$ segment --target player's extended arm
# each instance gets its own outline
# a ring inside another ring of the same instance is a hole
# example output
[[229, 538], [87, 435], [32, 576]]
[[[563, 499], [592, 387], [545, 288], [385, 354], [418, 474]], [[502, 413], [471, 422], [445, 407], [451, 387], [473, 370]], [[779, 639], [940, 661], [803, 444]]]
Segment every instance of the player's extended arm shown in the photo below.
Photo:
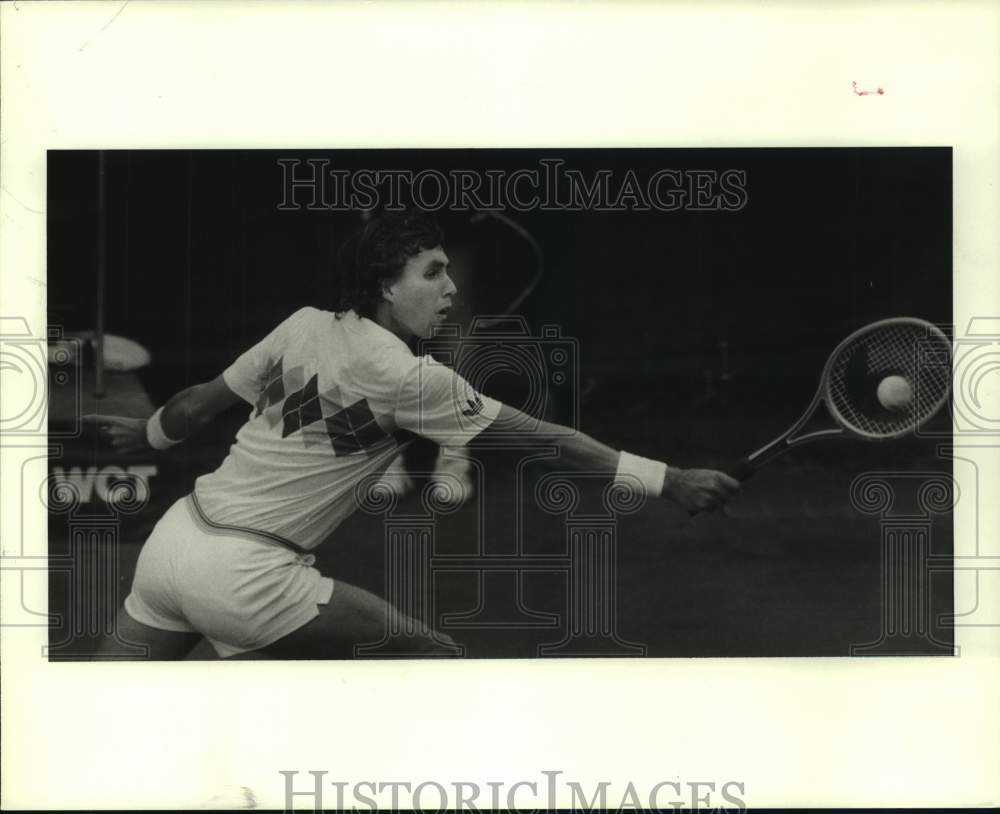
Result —
[[492, 425], [474, 439], [472, 443], [517, 443], [554, 445], [560, 449], [560, 459], [572, 467], [593, 472], [605, 472], [611, 476], [639, 484], [648, 495], [672, 500], [689, 511], [706, 511], [720, 506], [740, 489], [739, 481], [722, 472], [704, 469], [681, 469], [668, 466], [664, 463], [617, 451], [582, 432], [569, 433], [566, 428], [533, 418], [507, 405], [503, 405]]
[[226, 385], [221, 375], [210, 381], [189, 387], [177, 393], [149, 419], [132, 418], [110, 415], [83, 415], [84, 423], [95, 426], [108, 438], [115, 449], [124, 453], [146, 450], [151, 448], [164, 449], [191, 435], [210, 421], [222, 411], [243, 401]]

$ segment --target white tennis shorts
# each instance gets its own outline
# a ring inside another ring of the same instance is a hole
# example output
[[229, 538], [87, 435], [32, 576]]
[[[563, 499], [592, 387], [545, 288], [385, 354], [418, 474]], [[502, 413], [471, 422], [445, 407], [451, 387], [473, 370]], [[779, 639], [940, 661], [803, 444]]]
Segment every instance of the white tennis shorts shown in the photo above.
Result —
[[161, 630], [201, 633], [209, 640], [221, 658], [266, 647], [317, 617], [320, 605], [329, 603], [335, 583], [312, 566], [316, 558], [311, 554], [297, 552], [260, 532], [215, 524], [202, 514], [194, 496], [190, 495], [174, 503], [157, 524], [140, 552], [131, 592], [125, 600], [125, 609], [134, 620]]

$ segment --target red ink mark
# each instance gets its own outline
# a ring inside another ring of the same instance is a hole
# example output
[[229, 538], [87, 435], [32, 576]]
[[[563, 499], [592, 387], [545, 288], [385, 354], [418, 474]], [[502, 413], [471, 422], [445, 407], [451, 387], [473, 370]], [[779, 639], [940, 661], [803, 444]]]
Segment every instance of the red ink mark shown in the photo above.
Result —
[[874, 91], [868, 90], [858, 90], [856, 81], [852, 81], [853, 92], [859, 96], [872, 95], [876, 94], [880, 95], [884, 95], [884, 91], [883, 88], [879, 87]]

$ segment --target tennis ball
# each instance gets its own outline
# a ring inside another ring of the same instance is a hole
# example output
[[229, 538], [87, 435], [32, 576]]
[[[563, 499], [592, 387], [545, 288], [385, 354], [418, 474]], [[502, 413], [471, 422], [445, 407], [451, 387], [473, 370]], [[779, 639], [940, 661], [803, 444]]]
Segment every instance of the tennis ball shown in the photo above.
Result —
[[911, 403], [913, 394], [910, 384], [904, 377], [897, 375], [891, 375], [882, 379], [877, 388], [877, 397], [882, 406], [889, 410], [900, 411], [907, 409]]

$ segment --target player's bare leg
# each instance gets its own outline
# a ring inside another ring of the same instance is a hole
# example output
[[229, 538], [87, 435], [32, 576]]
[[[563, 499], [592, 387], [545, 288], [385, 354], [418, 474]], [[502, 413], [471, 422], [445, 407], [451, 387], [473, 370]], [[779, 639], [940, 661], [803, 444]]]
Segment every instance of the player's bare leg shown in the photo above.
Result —
[[[168, 660], [178, 660], [184, 658], [201, 640], [201, 634], [169, 631], [151, 627], [133, 619], [123, 607], [118, 612], [115, 623], [115, 635], [103, 637], [97, 649], [97, 659]], [[145, 655], [140, 654], [139, 647], [144, 647], [148, 650]]]
[[[356, 657], [356, 646], [384, 644], [377, 653], [386, 656], [455, 656], [456, 652], [453, 640], [448, 635], [432, 629], [420, 621], [405, 615], [377, 595], [356, 586], [338, 580], [329, 603], [319, 607], [319, 615], [308, 623], [269, 646], [256, 651], [257, 655], [272, 658], [299, 659], [339, 659]], [[404, 631], [405, 635], [386, 637], [390, 631]]]

